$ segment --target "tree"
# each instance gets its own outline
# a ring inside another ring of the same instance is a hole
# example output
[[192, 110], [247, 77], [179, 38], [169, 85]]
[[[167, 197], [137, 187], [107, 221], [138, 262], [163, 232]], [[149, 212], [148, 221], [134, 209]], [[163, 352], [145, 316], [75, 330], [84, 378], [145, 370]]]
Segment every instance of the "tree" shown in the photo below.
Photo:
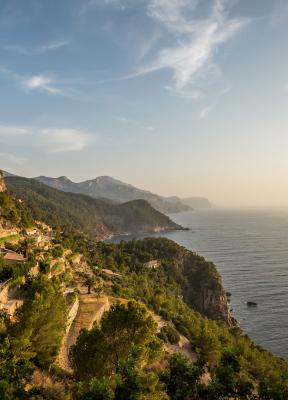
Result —
[[114, 395], [113, 391], [109, 386], [109, 382], [105, 379], [101, 379], [93, 378], [87, 385], [87, 382], [82, 382], [77, 385], [76, 393], [75, 396], [75, 400], [112, 400], [114, 399]]
[[215, 364], [219, 357], [221, 345], [215, 333], [211, 327], [208, 320], [204, 319], [201, 324], [200, 332], [195, 341], [196, 346], [198, 355], [207, 362], [211, 365]]
[[163, 373], [161, 378], [165, 385], [167, 392], [172, 400], [193, 399], [198, 399], [197, 382], [200, 376], [203, 372], [202, 366], [198, 364], [193, 364], [185, 357], [179, 353], [175, 353], [170, 359], [169, 364], [169, 368]]
[[88, 294], [91, 294], [91, 290], [94, 285], [95, 285], [96, 281], [95, 277], [91, 275], [89, 275], [88, 277], [87, 275], [85, 282], [85, 286], [87, 286]]
[[240, 358], [238, 353], [236, 349], [231, 347], [224, 349], [219, 362], [215, 371], [212, 383], [209, 386], [207, 391], [211, 397], [208, 396], [208, 399], [216, 397], [217, 398], [223, 398], [246, 399], [250, 399], [252, 392], [253, 386], [251, 382], [243, 378], [241, 374], [241, 369]]
[[110, 376], [116, 373], [118, 367], [120, 362], [127, 359], [131, 353], [137, 354], [137, 359], [143, 361], [155, 356], [160, 352], [161, 345], [160, 341], [156, 338], [157, 325], [145, 306], [135, 301], [131, 301], [127, 304], [117, 304], [111, 307], [109, 311], [104, 314], [101, 322], [101, 326], [96, 326], [90, 331], [85, 330], [81, 331], [76, 343], [71, 350], [71, 360], [77, 377], [81, 379], [88, 380], [94, 377]]
[[26, 355], [20, 353], [16, 354], [11, 343], [10, 337], [6, 337], [1, 340], [0, 347], [0, 399], [6, 400], [25, 399], [25, 383], [32, 375], [33, 370], [33, 366]]
[[146, 370], [137, 365], [137, 357], [135, 358], [132, 354], [128, 359], [120, 363], [117, 373], [117, 383], [115, 391], [115, 399], [118, 400], [155, 400], [168, 400], [168, 395], [162, 390], [164, 385], [159, 382], [159, 377], [154, 373]]
[[10, 334], [13, 339], [14, 349], [16, 353], [25, 349], [28, 353], [32, 353], [35, 362], [42, 367], [47, 367], [51, 364], [58, 353], [64, 333], [65, 333], [67, 312], [65, 300], [61, 292], [60, 285], [57, 280], [49, 280], [43, 275], [38, 278], [28, 280], [26, 287], [26, 298], [24, 304], [16, 313], [16, 324], [11, 327]]
[[162, 327], [158, 336], [166, 342], [168, 342], [172, 344], [176, 344], [179, 342], [180, 338], [180, 336], [178, 332], [174, 327], [172, 324], [167, 324]]

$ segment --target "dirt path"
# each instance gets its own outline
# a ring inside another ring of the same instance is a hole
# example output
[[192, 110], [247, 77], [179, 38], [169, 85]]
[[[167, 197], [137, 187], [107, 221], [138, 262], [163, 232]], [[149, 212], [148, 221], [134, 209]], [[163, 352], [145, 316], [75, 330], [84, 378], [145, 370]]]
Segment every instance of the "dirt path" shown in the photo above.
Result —
[[178, 343], [179, 344], [173, 345], [169, 343], [165, 345], [168, 351], [169, 352], [174, 353], [178, 352], [182, 354], [188, 358], [191, 362], [195, 362], [197, 361], [197, 357], [196, 353], [192, 350], [192, 347], [188, 339], [184, 336], [180, 334], [179, 333], [180, 339]]
[[[180, 339], [178, 343], [173, 345], [169, 343], [165, 344], [165, 349], [167, 353], [172, 354], [178, 352], [182, 354], [187, 357], [190, 361], [194, 362], [197, 360], [197, 356], [195, 352], [192, 349], [192, 347], [188, 339], [183, 335], [178, 332], [179, 334]], [[154, 319], [157, 323], [159, 332], [163, 326], [167, 325], [167, 321], [164, 320], [161, 316], [153, 314]]]

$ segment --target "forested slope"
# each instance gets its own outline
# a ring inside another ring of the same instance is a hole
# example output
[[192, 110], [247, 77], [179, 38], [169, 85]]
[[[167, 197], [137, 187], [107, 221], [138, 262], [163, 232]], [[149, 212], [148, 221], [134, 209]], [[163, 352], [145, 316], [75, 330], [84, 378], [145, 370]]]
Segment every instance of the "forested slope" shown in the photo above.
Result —
[[[0, 256], [1, 279], [6, 279], [4, 287], [8, 288], [8, 301], [0, 300], [0, 398], [4, 400], [218, 400], [286, 400], [288, 396], [288, 363], [257, 345], [236, 325], [230, 314], [221, 278], [214, 264], [168, 239], [156, 238], [109, 244], [93, 240], [79, 230], [76, 223], [74, 228], [61, 230], [58, 221], [55, 231], [31, 218], [35, 202], [39, 219], [49, 217], [50, 211], [45, 198], [32, 196], [31, 211], [29, 216], [29, 195], [16, 199], [3, 188], [0, 198], [0, 216], [2, 223], [19, 230], [19, 241], [5, 244], [6, 248], [27, 255], [24, 262], [11, 266]], [[71, 370], [61, 369], [57, 361], [63, 341], [73, 323], [71, 311], [79, 299], [80, 305], [77, 313], [77, 324], [85, 320], [84, 328], [68, 350]], [[91, 304], [97, 308], [101, 299], [106, 298], [110, 308], [93, 326], [93, 319], [88, 321], [88, 312], [84, 301], [91, 299], [89, 313], [94, 315]], [[193, 357], [186, 358], [181, 350], [181, 339], [188, 343]], [[34, 226], [34, 235], [25, 233], [25, 226]], [[44, 244], [37, 240], [45, 237]], [[25, 181], [23, 189], [28, 190]]]
[[37, 220], [41, 220], [54, 227], [73, 229], [79, 230], [97, 239], [102, 239], [113, 234], [119, 234], [149, 232], [182, 228], [176, 224], [163, 214], [153, 208], [144, 200], [137, 200], [122, 204], [112, 204], [106, 201], [92, 198], [88, 196], [74, 193], [67, 193], [54, 189], [32, 179], [16, 177], [8, 177], [6, 180], [7, 187], [20, 199], [24, 202], [28, 209], [32, 218]]

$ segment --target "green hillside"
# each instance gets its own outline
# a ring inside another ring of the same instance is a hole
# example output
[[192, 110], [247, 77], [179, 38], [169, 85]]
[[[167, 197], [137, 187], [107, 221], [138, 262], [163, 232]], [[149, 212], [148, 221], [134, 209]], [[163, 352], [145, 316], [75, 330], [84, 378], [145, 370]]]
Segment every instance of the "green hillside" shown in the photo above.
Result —
[[[151, 238], [111, 244], [93, 240], [84, 235], [78, 206], [86, 218], [97, 210], [98, 218], [109, 226], [109, 218], [115, 219], [116, 211], [104, 202], [97, 202], [84, 196], [66, 194], [26, 179], [8, 178], [6, 186], [15, 193], [16, 198], [4, 190], [0, 197], [0, 224], [19, 231], [19, 242], [4, 244], [7, 248], [17, 253], [24, 252], [26, 256], [22, 263], [10, 264], [0, 255], [1, 290], [0, 337], [0, 398], [4, 400], [260, 400], [286, 400], [288, 396], [288, 363], [255, 344], [237, 325], [231, 314], [220, 276], [214, 264], [170, 240], [162, 238]], [[151, 207], [142, 201], [134, 207], [134, 202], [125, 205], [129, 211], [129, 218], [143, 218], [148, 224]], [[32, 236], [22, 228], [34, 224], [35, 228]], [[44, 220], [57, 229], [52, 230], [36, 220]], [[117, 211], [126, 212], [123, 204]], [[45, 237], [44, 243], [36, 239]], [[142, 216], [137, 208], [140, 204]]]
[[181, 229], [181, 227], [171, 221], [168, 217], [154, 209], [144, 200], [138, 200], [132, 201], [122, 204], [111, 204], [111, 202], [95, 199], [85, 195], [64, 192], [54, 189], [32, 179], [16, 177], [7, 177], [5, 181], [7, 186], [19, 199], [23, 200], [32, 218], [43, 221], [54, 227], [79, 230], [95, 238], [101, 239], [113, 234], [152, 232], [156, 230], [160, 230]]

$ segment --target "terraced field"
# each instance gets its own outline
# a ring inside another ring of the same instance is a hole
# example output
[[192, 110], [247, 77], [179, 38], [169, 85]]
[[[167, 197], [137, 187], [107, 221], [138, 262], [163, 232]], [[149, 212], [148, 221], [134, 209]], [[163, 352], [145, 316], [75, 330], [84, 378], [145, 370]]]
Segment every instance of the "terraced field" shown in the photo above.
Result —
[[110, 302], [107, 296], [99, 297], [93, 294], [80, 294], [79, 299], [79, 305], [77, 313], [75, 318], [71, 325], [71, 326], [64, 338], [61, 350], [60, 350], [57, 362], [60, 367], [67, 371], [71, 372], [71, 369], [69, 359], [69, 349], [76, 341], [81, 329], [91, 329], [94, 323], [100, 321], [104, 312], [108, 310], [110, 306]]

